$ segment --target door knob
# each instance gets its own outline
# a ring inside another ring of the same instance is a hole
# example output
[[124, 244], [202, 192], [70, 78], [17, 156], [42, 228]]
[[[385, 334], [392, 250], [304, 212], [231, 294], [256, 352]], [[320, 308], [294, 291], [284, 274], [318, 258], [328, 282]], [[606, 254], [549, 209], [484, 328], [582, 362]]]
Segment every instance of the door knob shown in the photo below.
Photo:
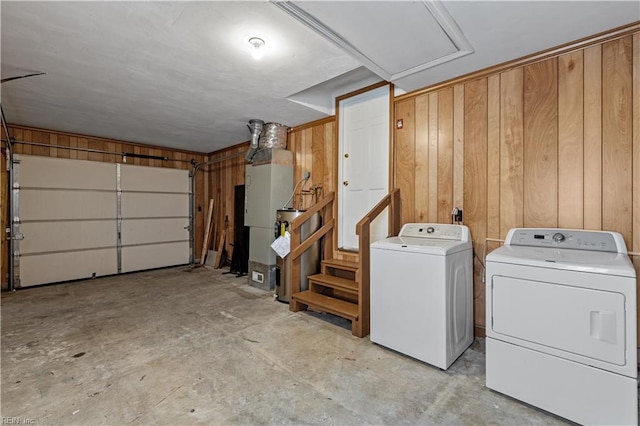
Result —
[[343, 181], [343, 185], [346, 186], [350, 185], [349, 184], [349, 181]]

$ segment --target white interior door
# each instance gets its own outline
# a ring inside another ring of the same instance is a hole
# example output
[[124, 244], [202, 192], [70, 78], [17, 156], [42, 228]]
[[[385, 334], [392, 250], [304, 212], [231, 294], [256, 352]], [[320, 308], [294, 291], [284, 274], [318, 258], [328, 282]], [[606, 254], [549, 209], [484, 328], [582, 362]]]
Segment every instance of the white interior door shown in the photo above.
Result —
[[[358, 250], [359, 246], [355, 224], [389, 192], [390, 109], [390, 86], [387, 85], [343, 100], [339, 104], [339, 128], [338, 241], [338, 247], [347, 250]], [[371, 242], [387, 237], [388, 230], [388, 216], [386, 211], [373, 222], [371, 232]]]

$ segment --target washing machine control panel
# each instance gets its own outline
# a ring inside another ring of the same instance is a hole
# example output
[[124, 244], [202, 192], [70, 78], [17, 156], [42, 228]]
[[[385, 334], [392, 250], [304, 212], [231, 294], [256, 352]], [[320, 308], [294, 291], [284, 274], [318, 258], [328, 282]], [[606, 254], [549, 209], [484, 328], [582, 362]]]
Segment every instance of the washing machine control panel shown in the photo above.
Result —
[[431, 223], [408, 223], [403, 226], [399, 234], [400, 237], [432, 238], [435, 239], [447, 239], [460, 241], [464, 241], [468, 240], [468, 228], [463, 225], [433, 224]]
[[548, 228], [544, 229], [534, 228], [516, 228], [509, 231], [505, 244], [512, 245], [542, 247], [550, 247], [582, 250], [612, 252], [626, 253], [626, 246], [622, 237], [619, 233], [613, 232], [579, 230]]

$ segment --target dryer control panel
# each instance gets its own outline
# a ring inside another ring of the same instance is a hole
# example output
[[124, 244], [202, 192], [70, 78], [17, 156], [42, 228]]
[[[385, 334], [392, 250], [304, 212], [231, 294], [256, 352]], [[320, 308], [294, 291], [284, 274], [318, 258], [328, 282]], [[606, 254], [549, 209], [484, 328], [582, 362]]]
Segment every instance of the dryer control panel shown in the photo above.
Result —
[[429, 223], [407, 223], [402, 228], [398, 236], [403, 237], [428, 238], [435, 239], [444, 239], [460, 241], [469, 241], [469, 231], [467, 227], [463, 225], [437, 224]]
[[510, 230], [505, 241], [505, 245], [510, 245], [559, 248], [580, 250], [599, 251], [619, 253], [627, 253], [627, 249], [621, 234], [614, 232], [564, 229], [552, 228], [515, 228]]

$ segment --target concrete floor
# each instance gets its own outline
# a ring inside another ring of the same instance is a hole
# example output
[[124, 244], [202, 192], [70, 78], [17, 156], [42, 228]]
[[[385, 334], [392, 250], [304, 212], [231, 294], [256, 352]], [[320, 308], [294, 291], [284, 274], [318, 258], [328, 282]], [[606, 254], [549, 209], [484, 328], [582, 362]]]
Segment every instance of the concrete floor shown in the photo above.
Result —
[[484, 340], [479, 338], [449, 370], [445, 372], [350, 335], [350, 323], [329, 315], [314, 313], [290, 313], [287, 305], [274, 301], [271, 294], [247, 286], [247, 277], [238, 278], [207, 267], [193, 269], [182, 267], [16, 291], [2, 294], [1, 386], [1, 416], [4, 424], [7, 417], [18, 417], [22, 424], [388, 424], [549, 425], [565, 423], [560, 419], [489, 390], [484, 385]]

